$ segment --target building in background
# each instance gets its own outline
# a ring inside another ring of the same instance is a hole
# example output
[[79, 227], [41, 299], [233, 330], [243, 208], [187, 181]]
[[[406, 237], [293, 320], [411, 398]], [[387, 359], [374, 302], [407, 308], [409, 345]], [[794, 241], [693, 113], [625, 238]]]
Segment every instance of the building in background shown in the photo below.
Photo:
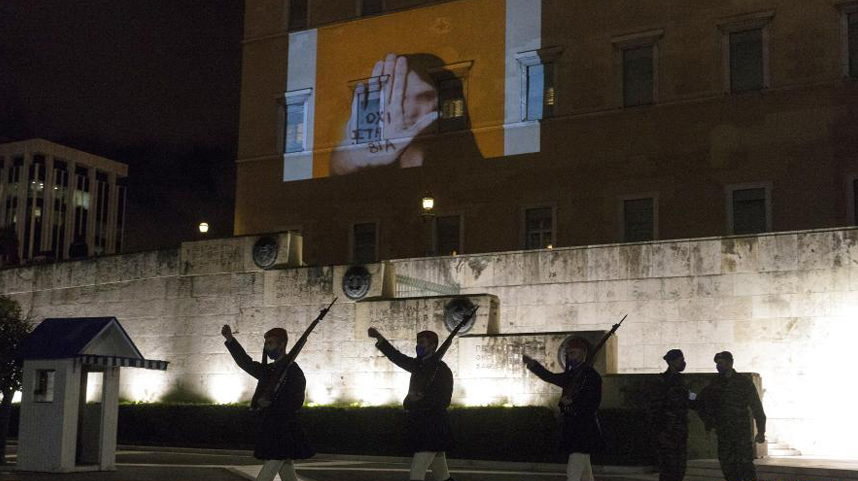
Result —
[[[238, 152], [235, 234], [293, 230], [303, 233], [307, 262], [325, 264], [455, 253], [471, 253], [836, 227], [856, 224], [855, 181], [858, 170], [858, 122], [858, 3], [832, 0], [731, 2], [662, 0], [634, 7], [627, 2], [573, 2], [546, 0], [366, 1], [295, 0], [279, 2], [247, 0]], [[408, 62], [403, 90], [394, 88], [396, 60], [376, 65], [392, 53]], [[420, 200], [428, 191], [435, 201], [434, 217], [420, 217]], [[429, 102], [439, 118], [424, 128], [416, 123]], [[395, 91], [405, 100], [398, 105], [390, 99]]]
[[118, 253], [122, 251], [126, 188], [127, 165], [41, 139], [0, 144], [0, 229], [7, 233], [6, 242], [13, 246], [4, 256], [7, 263], [14, 262], [15, 257], [21, 262], [55, 260]]

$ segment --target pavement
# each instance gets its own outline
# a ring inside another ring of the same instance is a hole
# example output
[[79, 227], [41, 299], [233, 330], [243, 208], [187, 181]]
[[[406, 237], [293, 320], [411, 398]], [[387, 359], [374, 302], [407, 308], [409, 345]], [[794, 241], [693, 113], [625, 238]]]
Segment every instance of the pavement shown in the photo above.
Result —
[[[117, 470], [113, 472], [89, 472], [54, 474], [15, 471], [16, 445], [7, 447], [7, 466], [0, 466], [0, 481], [235, 481], [254, 480], [262, 464], [253, 457], [250, 451], [142, 447], [120, 446], [116, 455]], [[334, 455], [320, 454], [309, 460], [296, 462], [296, 470], [301, 481], [407, 481], [411, 458]], [[483, 461], [449, 460], [452, 475], [458, 481], [565, 481], [565, 465], [537, 463], [510, 463]], [[650, 468], [618, 468], [596, 475], [597, 481], [657, 481], [657, 474], [645, 474]]]
[[[234, 481], [253, 480], [262, 465], [249, 451], [150, 447], [120, 446], [116, 456], [117, 470], [112, 472], [87, 472], [56, 474], [15, 471], [16, 446], [7, 446], [7, 466], [0, 466], [0, 481]], [[309, 460], [296, 462], [296, 470], [301, 481], [407, 481], [411, 458], [320, 454]], [[769, 458], [755, 461], [761, 479], [783, 480], [834, 481], [858, 480], [858, 461], [801, 457]], [[520, 463], [450, 459], [449, 463], [452, 476], [458, 481], [565, 481], [565, 465], [541, 463]], [[658, 477], [651, 467], [594, 466], [596, 481], [657, 481]], [[689, 461], [688, 479], [713, 481], [721, 478], [717, 460]]]

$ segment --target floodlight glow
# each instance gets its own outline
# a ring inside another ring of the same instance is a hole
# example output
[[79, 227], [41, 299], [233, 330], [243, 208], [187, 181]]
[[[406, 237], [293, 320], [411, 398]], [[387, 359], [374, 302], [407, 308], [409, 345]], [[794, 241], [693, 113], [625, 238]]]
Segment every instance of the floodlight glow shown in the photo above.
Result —
[[127, 375], [129, 379], [126, 385], [128, 390], [128, 394], [131, 401], [140, 402], [154, 402], [161, 398], [167, 391], [167, 382], [166, 375], [160, 371], [156, 371], [137, 369], [123, 371], [123, 376]]
[[86, 402], [101, 402], [103, 390], [103, 380], [104, 376], [102, 372], [89, 372], [87, 375], [87, 383]]
[[209, 224], [205, 222], [201, 222], [199, 225], [199, 229], [200, 233], [207, 233], [209, 229]]
[[208, 382], [208, 396], [218, 404], [229, 404], [239, 402], [243, 389], [243, 385], [242, 380], [238, 374], [219, 374], [210, 376]]

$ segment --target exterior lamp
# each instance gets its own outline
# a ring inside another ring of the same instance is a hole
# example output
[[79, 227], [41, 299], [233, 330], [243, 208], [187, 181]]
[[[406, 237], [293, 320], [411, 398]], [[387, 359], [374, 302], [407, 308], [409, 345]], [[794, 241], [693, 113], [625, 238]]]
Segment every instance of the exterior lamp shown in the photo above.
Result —
[[434, 198], [427, 193], [422, 199], [422, 206], [424, 215], [431, 215], [431, 211], [433, 210], [434, 206]]
[[204, 234], [208, 232], [209, 228], [209, 224], [205, 222], [201, 222], [198, 227], [199, 227], [199, 232]]

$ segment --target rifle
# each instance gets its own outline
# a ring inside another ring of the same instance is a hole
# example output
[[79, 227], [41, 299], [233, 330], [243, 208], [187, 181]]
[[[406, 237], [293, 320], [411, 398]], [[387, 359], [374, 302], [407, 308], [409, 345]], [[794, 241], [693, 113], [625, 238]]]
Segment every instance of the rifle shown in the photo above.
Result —
[[[571, 409], [574, 400], [584, 388], [586, 380], [580, 380], [583, 370], [579, 369], [575, 374], [573, 381], [564, 386], [559, 405], [561, 412], [565, 413]], [[596, 356], [610, 337], [615, 334], [628, 315], [627, 313], [618, 323], [614, 324], [610, 330], [605, 335], [595, 347], [591, 350], [583, 364], [591, 367], [595, 360]]]
[[317, 317], [305, 331], [286, 356], [275, 362], [276, 366], [272, 378], [277, 379], [276, 383], [269, 382], [266, 390], [255, 403], [258, 407], [260, 401], [266, 401], [268, 405], [260, 408], [264, 409], [273, 404], [279, 394], [286, 379], [287, 370], [293, 363], [305, 345], [310, 334], [316, 326], [326, 315], [339, 297], [335, 297], [333, 301], [326, 307], [322, 309]]
[[592, 349], [592, 353], [588, 354], [587, 358], [585, 362], [587, 365], [592, 366], [596, 356], [610, 337], [615, 334], [628, 315], [627, 313], [619, 322], [613, 325], [611, 329], [607, 332], [596, 346]]

